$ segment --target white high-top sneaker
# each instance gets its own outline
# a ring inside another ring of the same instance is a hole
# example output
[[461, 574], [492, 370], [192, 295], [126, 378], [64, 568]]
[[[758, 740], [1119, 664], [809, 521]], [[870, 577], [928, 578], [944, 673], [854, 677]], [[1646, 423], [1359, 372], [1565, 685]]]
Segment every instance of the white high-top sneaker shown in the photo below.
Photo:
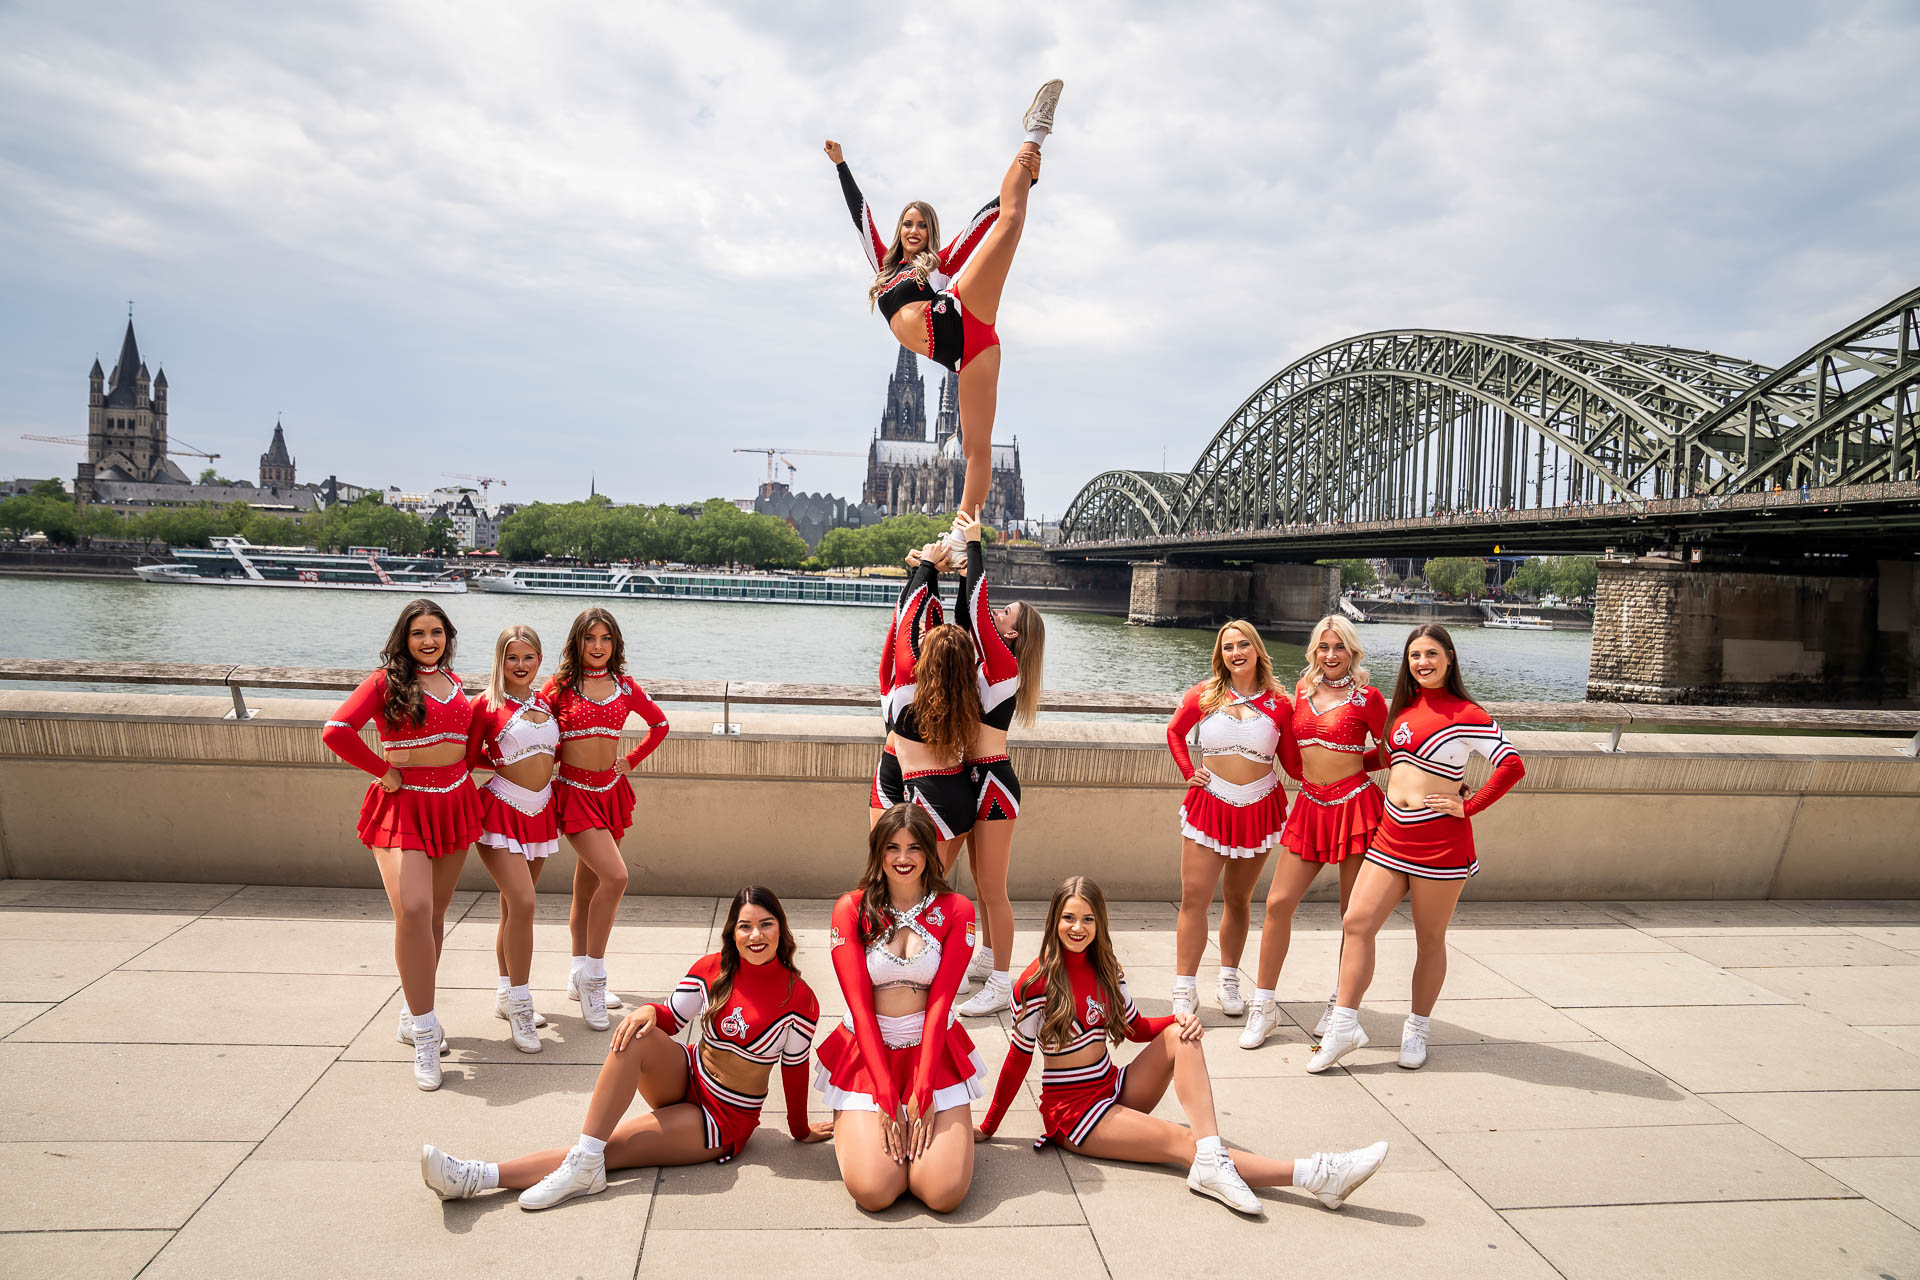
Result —
[[576, 1145], [569, 1150], [561, 1165], [538, 1183], [521, 1193], [518, 1201], [523, 1210], [539, 1210], [549, 1208], [576, 1197], [601, 1193], [608, 1189], [604, 1154], [590, 1155]]
[[583, 1019], [588, 1027], [595, 1030], [606, 1030], [609, 1025], [607, 995], [607, 980], [603, 978], [584, 978], [580, 981], [582, 1013]]
[[1275, 1000], [1257, 1001], [1252, 1005], [1246, 1025], [1239, 1039], [1239, 1045], [1244, 1049], [1257, 1049], [1277, 1026], [1281, 1016]]
[[[395, 1037], [396, 1041], [410, 1046], [414, 1044], [414, 1037], [410, 1015], [403, 1006], [400, 1012]], [[443, 1036], [440, 1048], [440, 1055], [445, 1056], [451, 1052]]]
[[[571, 1001], [578, 1002], [582, 1001], [579, 983], [581, 975], [577, 972], [570, 973], [566, 990], [566, 998]], [[605, 1008], [616, 1009], [623, 1007], [620, 997], [608, 988], [604, 995]]]
[[509, 1018], [512, 1041], [517, 1049], [525, 1053], [540, 1053], [544, 1045], [537, 1034], [538, 1016], [534, 1011], [530, 998], [522, 1001], [510, 1002]]
[[970, 999], [959, 1006], [958, 1012], [964, 1017], [976, 1017], [991, 1016], [1011, 1007], [1011, 980], [1002, 980], [998, 974], [993, 974]]
[[992, 954], [984, 947], [977, 947], [974, 952], [964, 979], [964, 985], [988, 980], [994, 972]]
[[1044, 83], [1037, 92], [1032, 103], [1022, 117], [1022, 131], [1048, 133], [1053, 129], [1054, 114], [1064, 86], [1062, 80], [1054, 79]]
[[1171, 999], [1171, 1012], [1175, 1015], [1191, 1015], [1197, 1013], [1197, 988], [1175, 987]]
[[1191, 1191], [1213, 1197], [1238, 1212], [1246, 1214], [1263, 1214], [1264, 1206], [1239, 1175], [1229, 1153], [1223, 1148], [1216, 1153], [1203, 1150], [1198, 1152], [1189, 1172], [1187, 1182]]
[[1422, 1068], [1428, 1059], [1428, 1041], [1429, 1029], [1416, 1027], [1411, 1018], [1404, 1024], [1398, 1060], [1399, 1067], [1412, 1070]]
[[[494, 1016], [500, 1020], [511, 1021], [510, 1005], [511, 1001], [510, 991], [497, 991], [494, 1003]], [[534, 1025], [539, 1028], [548, 1025], [544, 1016], [536, 1011], [534, 1015]]]
[[1383, 1140], [1362, 1149], [1341, 1153], [1317, 1153], [1309, 1158], [1309, 1168], [1304, 1178], [1296, 1177], [1295, 1185], [1314, 1194], [1329, 1209], [1339, 1209], [1354, 1191], [1378, 1170], [1388, 1154], [1389, 1144]]
[[1331, 1025], [1307, 1065], [1308, 1073], [1320, 1073], [1331, 1067], [1349, 1053], [1368, 1044], [1369, 1038], [1356, 1019], [1350, 1026], [1343, 1026], [1336, 1022]]
[[442, 1084], [442, 1066], [440, 1060], [444, 1043], [444, 1033], [437, 1029], [431, 1032], [423, 1033], [416, 1030], [414, 1034], [414, 1063], [413, 1072], [416, 1085], [423, 1091], [437, 1090]]
[[1239, 973], [1237, 969], [1222, 970], [1218, 978], [1216, 989], [1216, 1000], [1223, 1013], [1235, 1017], [1243, 1015], [1246, 1011], [1246, 1003], [1240, 992], [1239, 985]]
[[423, 1181], [443, 1200], [472, 1198], [481, 1191], [485, 1162], [456, 1159], [429, 1143], [422, 1146], [420, 1165]]
[[1338, 992], [1329, 996], [1325, 1007], [1314, 1028], [1313, 1034], [1316, 1038], [1323, 1037], [1330, 1026], [1334, 1010], [1337, 1006]]

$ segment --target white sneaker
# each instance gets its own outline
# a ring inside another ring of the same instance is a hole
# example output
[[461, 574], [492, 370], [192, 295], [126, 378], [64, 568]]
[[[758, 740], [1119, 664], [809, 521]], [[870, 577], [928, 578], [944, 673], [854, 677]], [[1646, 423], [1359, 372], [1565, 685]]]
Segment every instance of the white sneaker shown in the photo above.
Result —
[[1190, 1191], [1213, 1197], [1238, 1212], [1246, 1214], [1262, 1214], [1265, 1207], [1239, 1175], [1230, 1155], [1223, 1148], [1217, 1155], [1204, 1151], [1198, 1153], [1190, 1169], [1187, 1181]]
[[[410, 1046], [414, 1044], [414, 1036], [410, 1016], [403, 1006], [400, 1014], [395, 1036], [396, 1041]], [[441, 1055], [445, 1056], [450, 1053], [450, 1049], [442, 1036], [440, 1051]]]
[[967, 545], [957, 528], [942, 536], [942, 541], [949, 551], [948, 566], [956, 570], [965, 568], [968, 556]]
[[595, 1030], [606, 1030], [609, 1026], [607, 992], [607, 979], [588, 978], [581, 981], [581, 999], [583, 1019], [588, 1027]]
[[1235, 970], [1226, 970], [1221, 973], [1218, 979], [1216, 989], [1216, 1000], [1223, 1013], [1236, 1017], [1243, 1015], [1246, 1011], [1246, 1003], [1240, 992], [1239, 983], [1239, 972]]
[[1267, 1037], [1281, 1020], [1276, 1001], [1256, 1001], [1253, 1005], [1246, 1025], [1239, 1039], [1240, 1048], [1252, 1050], [1259, 1048]]
[[511, 1037], [516, 1048], [525, 1053], [540, 1053], [544, 1045], [537, 1034], [538, 1018], [529, 999], [511, 1003], [509, 1013]]
[[1349, 1053], [1368, 1044], [1370, 1039], [1356, 1020], [1350, 1028], [1331, 1026], [1311, 1058], [1306, 1069], [1309, 1073], [1319, 1073], [1328, 1069]]
[[1023, 116], [1022, 129], [1029, 132], [1035, 131], [1050, 132], [1053, 127], [1055, 110], [1064, 86], [1062, 80], [1054, 79], [1044, 83], [1037, 92], [1032, 103]]
[[1171, 1010], [1174, 1015], [1191, 1015], [1197, 1013], [1197, 989], [1178, 987], [1173, 992], [1171, 1002]]
[[[511, 997], [509, 991], [497, 991], [494, 1006], [494, 1016], [502, 1020], [511, 1021], [511, 1014], [510, 1009]], [[544, 1016], [536, 1011], [534, 1015], [534, 1025], [539, 1028], [548, 1025]]]
[[[581, 975], [577, 972], [570, 973], [566, 990], [566, 999], [575, 1002], [582, 1002], [579, 983]], [[605, 1007], [609, 1009], [617, 1009], [623, 1007], [620, 997], [610, 990], [606, 990], [604, 997]]]
[[590, 1155], [576, 1145], [569, 1150], [561, 1165], [535, 1185], [521, 1193], [518, 1202], [523, 1210], [539, 1210], [549, 1208], [576, 1197], [601, 1193], [608, 1189], [604, 1154]]
[[416, 1084], [422, 1091], [433, 1091], [438, 1089], [442, 1082], [442, 1068], [440, 1059], [444, 1045], [444, 1034], [438, 1030], [428, 1033], [414, 1033], [414, 1064], [413, 1073]]
[[986, 948], [982, 947], [975, 950], [965, 977], [965, 983], [986, 982], [995, 971], [993, 967], [992, 958]]
[[1338, 997], [1337, 992], [1330, 995], [1323, 1011], [1314, 1028], [1313, 1034], [1317, 1038], [1324, 1037], [1330, 1027], [1334, 1010], [1337, 1006]]
[[1295, 1182], [1297, 1186], [1316, 1195], [1323, 1205], [1331, 1209], [1339, 1209], [1351, 1194], [1380, 1168], [1389, 1151], [1389, 1143], [1382, 1141], [1362, 1149], [1341, 1153], [1317, 1153], [1310, 1157], [1311, 1166], [1305, 1179]]
[[992, 1016], [1011, 1007], [1011, 984], [999, 982], [990, 977], [980, 990], [958, 1008], [959, 1015], [966, 1017]]
[[450, 1156], [431, 1144], [422, 1146], [420, 1165], [423, 1181], [443, 1200], [472, 1198], [482, 1190], [484, 1163], [480, 1161], [460, 1160]]
[[1428, 1030], [1416, 1029], [1410, 1018], [1404, 1025], [1398, 1060], [1398, 1065], [1403, 1068], [1412, 1070], [1421, 1068], [1428, 1059]]

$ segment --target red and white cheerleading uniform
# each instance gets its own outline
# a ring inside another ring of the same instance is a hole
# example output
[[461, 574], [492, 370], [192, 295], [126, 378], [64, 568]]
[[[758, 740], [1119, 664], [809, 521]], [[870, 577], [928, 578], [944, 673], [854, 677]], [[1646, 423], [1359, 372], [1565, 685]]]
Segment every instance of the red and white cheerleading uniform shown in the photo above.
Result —
[[[1300, 781], [1298, 794], [1282, 835], [1282, 845], [1306, 861], [1338, 863], [1350, 856], [1363, 855], [1384, 811], [1384, 795], [1364, 767], [1369, 735], [1376, 745], [1385, 743], [1386, 701], [1374, 686], [1357, 686], [1350, 675], [1343, 684], [1324, 680], [1316, 686], [1303, 679], [1296, 688], [1292, 714], [1293, 735], [1298, 748], [1313, 746], [1363, 757], [1363, 770], [1332, 785]], [[1345, 696], [1326, 712], [1314, 712], [1313, 695], [1316, 690], [1345, 690]]]
[[1456, 781], [1463, 781], [1468, 757], [1475, 752], [1486, 756], [1494, 769], [1489, 777], [1464, 803], [1464, 818], [1423, 808], [1408, 810], [1387, 801], [1384, 817], [1366, 854], [1367, 860], [1406, 875], [1432, 879], [1465, 879], [1479, 871], [1470, 818], [1495, 802], [1525, 775], [1524, 765], [1500, 727], [1479, 705], [1441, 691], [1423, 689], [1396, 721], [1388, 737], [1391, 764], [1410, 763], [1428, 773]]
[[[633, 679], [623, 674], [615, 676], [616, 691], [604, 700], [594, 700], [572, 686], [561, 688], [555, 678], [550, 678], [539, 695], [552, 709], [561, 741], [592, 737], [618, 738], [629, 714], [637, 716], [649, 727], [645, 738], [624, 757], [629, 768], [636, 766], [656, 749], [668, 734], [668, 724], [664, 714]], [[628, 778], [615, 769], [592, 771], [561, 763], [557, 769], [555, 803], [559, 830], [569, 835], [592, 829], [607, 829], [618, 842], [631, 826], [636, 797]]]
[[[776, 1063], [781, 1067], [790, 1134], [798, 1140], [809, 1135], [807, 1066], [819, 1014], [817, 997], [798, 973], [775, 961], [756, 965], [742, 961], [723, 1003], [726, 1011], [711, 1027], [702, 1024], [701, 1042], [710, 1052], [732, 1054], [769, 1074]], [[737, 1154], [758, 1125], [767, 1093], [745, 1094], [729, 1088], [709, 1074], [697, 1045], [685, 1045], [689, 1074], [687, 1101], [702, 1109], [708, 1148], [719, 1150], [722, 1164]], [[718, 952], [698, 959], [664, 1003], [653, 1004], [659, 1027], [669, 1035], [702, 1020], [720, 976], [722, 956]]]
[[[979, 541], [970, 541], [962, 595], [956, 603], [956, 623], [974, 637], [977, 659], [976, 680], [982, 708], [982, 725], [1004, 732], [1011, 729], [1021, 677], [1018, 660], [995, 626], [984, 569], [985, 558]], [[1018, 819], [1021, 792], [1019, 780], [1008, 753], [969, 758], [964, 761], [970, 785], [977, 790], [976, 822]]]
[[[975, 949], [975, 913], [969, 900], [952, 892], [931, 895], [903, 913], [890, 910], [891, 931], [861, 943], [861, 894], [853, 890], [836, 901], [830, 932], [830, 952], [848, 1009], [842, 1021], [818, 1047], [815, 1082], [832, 1110], [865, 1110], [895, 1117], [906, 1100], [915, 1100], [923, 1117], [985, 1097], [986, 1067], [964, 1026], [959, 1025], [952, 1007]], [[876, 1012], [875, 992], [891, 988], [925, 992], [927, 1003], [922, 1013], [887, 1017]], [[888, 936], [904, 928], [919, 936], [923, 948], [907, 959], [893, 955], [884, 945]]]
[[[483, 815], [479, 844], [521, 854], [530, 861], [550, 856], [558, 850], [558, 823], [552, 782], [537, 791], [526, 789], [497, 774], [480, 789]], [[560, 728], [550, 708], [536, 693], [527, 704], [508, 697], [503, 706], [495, 710], [483, 700], [475, 704], [476, 735], [470, 765], [484, 764], [497, 767], [541, 754], [557, 758]], [[546, 715], [545, 721], [536, 722], [526, 719], [527, 712]]]
[[[1036, 1149], [1051, 1139], [1076, 1145], [1084, 1143], [1098, 1122], [1119, 1099], [1126, 1071], [1104, 1053], [1096, 1062], [1068, 1069], [1043, 1068], [1040, 1102], [1043, 1132]], [[1000, 1072], [992, 1102], [981, 1127], [989, 1138], [994, 1134], [1026, 1076], [1046, 1014], [1047, 983], [1036, 958], [1014, 985], [1014, 1021], [1010, 1048]], [[1066, 1044], [1040, 1046], [1047, 1059], [1070, 1055], [1094, 1045], [1107, 1046], [1110, 1015], [1093, 966], [1085, 953], [1062, 949], [1062, 958], [1071, 986], [1074, 1015]], [[1176, 1022], [1172, 1016], [1147, 1017], [1140, 1014], [1122, 981], [1119, 986], [1126, 1040], [1136, 1043], [1148, 1043]]]
[[[917, 665], [926, 633], [944, 622], [944, 612], [938, 597], [938, 567], [925, 560], [915, 568], [899, 595], [880, 661], [879, 684], [886, 731], [908, 741], [922, 742], [913, 706], [917, 682]], [[883, 809], [898, 803], [914, 803], [930, 815], [943, 842], [964, 835], [973, 826], [977, 797], [968, 766], [962, 763], [903, 774], [894, 753], [888, 748], [877, 765], [869, 807]]]
[[[1183, 777], [1190, 778], [1196, 771], [1188, 750], [1188, 738], [1196, 728], [1202, 757], [1234, 755], [1271, 766], [1284, 757], [1291, 773], [1297, 771], [1297, 749], [1292, 740], [1291, 704], [1272, 692], [1247, 697], [1232, 692], [1226, 704], [1210, 713], [1201, 710], [1206, 681], [1187, 691], [1168, 727], [1166, 741]], [[1188, 788], [1180, 810], [1182, 835], [1229, 858], [1258, 857], [1278, 842], [1285, 825], [1286, 799], [1275, 771], [1247, 784], [1233, 784], [1215, 775], [1204, 789]], [[1257, 713], [1241, 720], [1228, 713], [1230, 709], [1245, 706]]]
[[445, 766], [400, 766], [401, 787], [393, 793], [386, 792], [378, 782], [394, 767], [359, 736], [362, 726], [374, 722], [383, 751], [413, 750], [456, 741], [471, 748], [473, 709], [456, 674], [446, 670], [453, 691], [444, 701], [423, 688], [424, 720], [420, 725], [389, 723], [383, 712], [388, 676], [384, 669], [371, 673], [339, 707], [323, 728], [322, 740], [339, 758], [376, 778], [363, 799], [357, 826], [359, 838], [368, 848], [418, 849], [435, 858], [466, 850], [480, 835], [482, 806], [464, 760]]

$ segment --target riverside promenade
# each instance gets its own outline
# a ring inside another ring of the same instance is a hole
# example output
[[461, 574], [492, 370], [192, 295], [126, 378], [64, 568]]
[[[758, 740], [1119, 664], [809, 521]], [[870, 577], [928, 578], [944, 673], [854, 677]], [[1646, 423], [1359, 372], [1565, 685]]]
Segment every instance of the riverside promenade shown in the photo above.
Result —
[[[608, 1035], [587, 1030], [560, 992], [567, 963], [563, 897], [542, 899], [534, 977], [537, 1004], [550, 1019], [541, 1056], [516, 1053], [492, 1012], [494, 899], [462, 891], [450, 910], [439, 1010], [453, 1050], [443, 1089], [419, 1093], [392, 1033], [398, 998], [386, 902], [375, 889], [0, 879], [0, 1274], [11, 1279], [438, 1276], [681, 1277], [764, 1267], [853, 1277], [933, 1264], [952, 1274], [1093, 1277], [1263, 1276], [1290, 1269], [1357, 1277], [1803, 1277], [1905, 1280], [1920, 1274], [1920, 904], [1913, 901], [1477, 901], [1470, 887], [1450, 936], [1450, 971], [1424, 1071], [1400, 1071], [1393, 1061], [1414, 943], [1404, 914], [1382, 933], [1379, 972], [1363, 1021], [1375, 1044], [1320, 1078], [1305, 1075], [1310, 1027], [1329, 986], [1338, 939], [1332, 906], [1304, 905], [1280, 990], [1292, 1019], [1257, 1052], [1237, 1048], [1235, 1022], [1203, 1010], [1224, 1137], [1278, 1155], [1391, 1140], [1387, 1166], [1338, 1213], [1292, 1191], [1264, 1191], [1265, 1220], [1245, 1220], [1186, 1191], [1180, 1171], [1112, 1165], [1033, 1148], [1037, 1068], [994, 1144], [980, 1149], [972, 1194], [944, 1219], [906, 1202], [878, 1216], [859, 1211], [839, 1183], [831, 1149], [792, 1144], [776, 1119], [729, 1165], [615, 1174], [608, 1194], [528, 1215], [505, 1192], [444, 1205], [420, 1184], [419, 1144], [491, 1159], [573, 1139]], [[607, 963], [628, 1001], [662, 997], [691, 959], [718, 945], [714, 897], [631, 897], [624, 906]], [[1117, 947], [1143, 1010], [1164, 1014], [1172, 973], [1172, 902], [1115, 903]], [[828, 902], [787, 903], [827, 1022], [843, 1007], [824, 952]], [[968, 1024], [995, 1069], [1008, 1043], [1006, 1020]], [[1044, 906], [1019, 904], [1019, 952], [1031, 955]]]

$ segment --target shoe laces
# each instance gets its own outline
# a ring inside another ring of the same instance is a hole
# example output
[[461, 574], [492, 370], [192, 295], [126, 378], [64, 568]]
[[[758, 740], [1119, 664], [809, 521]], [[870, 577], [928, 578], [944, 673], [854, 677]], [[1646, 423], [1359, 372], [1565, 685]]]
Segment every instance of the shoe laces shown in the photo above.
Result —
[[1239, 990], [1239, 974], [1237, 970], [1230, 970], [1220, 976], [1219, 983], [1220, 989], [1237, 995]]
[[425, 1035], [416, 1032], [414, 1039], [416, 1069], [424, 1069], [430, 1065], [438, 1066], [439, 1062], [439, 1036]]
[[1410, 1025], [1403, 1027], [1402, 1048], [1424, 1049], [1427, 1045], [1430, 1030], [1416, 1028]]

